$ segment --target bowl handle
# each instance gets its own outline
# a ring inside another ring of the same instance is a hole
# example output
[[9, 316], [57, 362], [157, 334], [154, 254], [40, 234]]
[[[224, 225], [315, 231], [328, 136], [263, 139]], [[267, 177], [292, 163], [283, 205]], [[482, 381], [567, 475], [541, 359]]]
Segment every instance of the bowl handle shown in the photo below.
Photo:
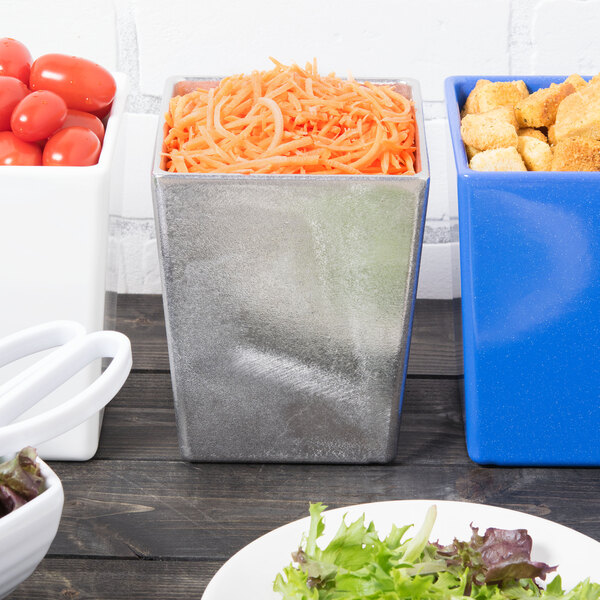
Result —
[[[75, 338], [84, 336], [86, 332], [84, 326], [75, 321], [57, 320], [28, 328], [9, 335], [0, 340], [0, 368], [19, 359], [57, 346], [61, 346]], [[0, 398], [18, 384], [32, 376], [47, 359], [45, 357], [0, 386]], [[11, 418], [7, 417], [6, 422], [10, 422], [24, 411], [20, 411]]]
[[[132, 364], [131, 346], [128, 338], [119, 332], [109, 331], [101, 331], [82, 336], [77, 336], [32, 367], [27, 378], [19, 376], [19, 381], [11, 386], [0, 398], [0, 423], [11, 423], [0, 427], [0, 455], [8, 454], [28, 445], [38, 445], [71, 429], [98, 412], [114, 397], [128, 377]], [[35, 404], [91, 362], [104, 357], [113, 358], [105, 371], [86, 388], [67, 401], [38, 415], [16, 423], [8, 421], [9, 415], [20, 414]]]

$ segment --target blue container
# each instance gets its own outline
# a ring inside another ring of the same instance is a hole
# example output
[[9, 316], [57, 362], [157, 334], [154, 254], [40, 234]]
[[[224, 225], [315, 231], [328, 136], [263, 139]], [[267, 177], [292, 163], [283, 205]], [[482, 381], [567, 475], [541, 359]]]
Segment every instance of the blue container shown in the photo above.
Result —
[[460, 133], [460, 109], [478, 79], [485, 78], [493, 81], [523, 79], [531, 91], [563, 81], [566, 77], [481, 77], [448, 77], [445, 86], [447, 109], [457, 173], [461, 275], [466, 437], [470, 459], [483, 464], [600, 466], [600, 172], [480, 172], [469, 169]]

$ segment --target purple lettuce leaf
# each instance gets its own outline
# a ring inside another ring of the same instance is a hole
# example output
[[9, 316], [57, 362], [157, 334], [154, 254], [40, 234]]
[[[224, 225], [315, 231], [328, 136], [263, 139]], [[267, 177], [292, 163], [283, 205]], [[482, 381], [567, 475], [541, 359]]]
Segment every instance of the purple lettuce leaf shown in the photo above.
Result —
[[[479, 549], [483, 564], [486, 568], [485, 577], [486, 583], [515, 579], [523, 579], [539, 577], [544, 581], [547, 574], [556, 570], [556, 566], [552, 567], [542, 562], [535, 562], [531, 560], [532, 539], [525, 529], [508, 530], [493, 528], [488, 528], [483, 537], [483, 541]], [[480, 539], [480, 535], [473, 536]]]
[[462, 542], [456, 539], [448, 546], [436, 545], [439, 556], [443, 558], [450, 568], [455, 567], [461, 569], [469, 568], [471, 583], [478, 585], [489, 583], [501, 585], [521, 579], [532, 579], [539, 578], [544, 580], [547, 574], [556, 570], [556, 566], [551, 566], [541, 562], [531, 561], [532, 540], [525, 529], [508, 530], [495, 528], [488, 528], [482, 537], [479, 533], [479, 529], [471, 525], [472, 535], [470, 542]]
[[22, 450], [12, 459], [0, 464], [0, 516], [7, 514], [40, 494], [44, 488], [44, 479], [36, 462], [37, 454], [34, 448], [27, 447]]
[[9, 513], [23, 505], [28, 501], [5, 485], [0, 485], [0, 516], [3, 516]]

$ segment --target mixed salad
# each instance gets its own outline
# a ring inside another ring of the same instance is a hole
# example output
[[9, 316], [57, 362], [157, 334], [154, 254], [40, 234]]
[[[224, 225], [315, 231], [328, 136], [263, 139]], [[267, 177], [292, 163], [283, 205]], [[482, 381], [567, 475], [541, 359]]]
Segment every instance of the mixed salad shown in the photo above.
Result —
[[44, 489], [44, 480], [37, 462], [37, 454], [35, 448], [27, 447], [22, 450], [12, 459], [0, 464], [0, 517], [5, 516], [39, 495]]
[[323, 550], [316, 544], [324, 531], [323, 512], [327, 507], [319, 502], [310, 506], [310, 528], [303, 545], [292, 554], [293, 562], [276, 577], [273, 588], [285, 600], [388, 600], [412, 599], [435, 600], [474, 598], [481, 600], [519, 600], [538, 597], [542, 600], [600, 600], [600, 585], [586, 579], [567, 592], [563, 591], [560, 574], [555, 576], [543, 589], [541, 582], [558, 567], [531, 560], [532, 539], [524, 529], [508, 530], [488, 528], [482, 536], [474, 525], [470, 541], [454, 540], [449, 546], [428, 541], [438, 512], [435, 506], [430, 507], [422, 526], [413, 538], [404, 538], [411, 525], [400, 527], [394, 526], [387, 537], [381, 541], [372, 522], [366, 523], [364, 515], [347, 526], [344, 520], [330, 543]]

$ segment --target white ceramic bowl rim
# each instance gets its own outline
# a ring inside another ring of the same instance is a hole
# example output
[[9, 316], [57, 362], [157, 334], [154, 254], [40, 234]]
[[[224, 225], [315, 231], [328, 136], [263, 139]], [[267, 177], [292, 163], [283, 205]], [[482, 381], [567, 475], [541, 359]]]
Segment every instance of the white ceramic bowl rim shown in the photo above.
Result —
[[50, 499], [49, 496], [54, 496], [61, 493], [62, 488], [62, 484], [59, 478], [56, 474], [45, 462], [38, 458], [37, 461], [40, 467], [41, 473], [45, 482], [45, 488], [39, 495], [20, 507], [8, 514], [0, 518], [0, 540], [4, 538], [4, 533], [17, 519], [27, 519], [32, 512], [37, 510], [38, 505]]

